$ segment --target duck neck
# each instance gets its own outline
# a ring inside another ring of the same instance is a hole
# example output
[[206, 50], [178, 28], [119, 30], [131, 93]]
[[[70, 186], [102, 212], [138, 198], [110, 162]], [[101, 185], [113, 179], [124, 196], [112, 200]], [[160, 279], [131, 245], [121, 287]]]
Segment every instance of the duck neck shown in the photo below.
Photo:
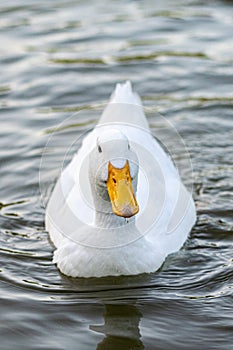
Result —
[[118, 216], [112, 213], [110, 213], [96, 212], [95, 220], [95, 224], [97, 227], [110, 228], [116, 228], [125, 226], [129, 223], [131, 223], [131, 225], [136, 222], [134, 217], [127, 219], [123, 217]]

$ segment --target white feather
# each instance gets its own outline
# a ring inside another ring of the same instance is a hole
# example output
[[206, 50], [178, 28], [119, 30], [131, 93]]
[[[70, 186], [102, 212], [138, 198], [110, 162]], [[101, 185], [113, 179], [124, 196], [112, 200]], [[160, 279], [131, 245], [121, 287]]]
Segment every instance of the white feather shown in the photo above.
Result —
[[[46, 210], [46, 227], [54, 244], [57, 249], [54, 255], [54, 261], [64, 274], [75, 277], [99, 277], [109, 275], [130, 275], [155, 271], [160, 267], [167, 255], [180, 249], [187, 237], [196, 219], [195, 207], [191, 196], [182, 184], [178, 173], [171, 160], [151, 134], [144, 114], [139, 96], [132, 91], [130, 81], [123, 84], [117, 84], [109, 103], [103, 113], [97, 126], [83, 141], [82, 146], [62, 174], [55, 187]], [[137, 199], [140, 209], [139, 214], [127, 223], [125, 219], [109, 213], [110, 204], [106, 201], [99, 201], [93, 188], [97, 187], [101, 176], [106, 178], [106, 168], [100, 164], [103, 168], [98, 176], [91, 175], [91, 170], [95, 165], [95, 157], [90, 155], [95, 152], [100, 144], [104, 149], [106, 162], [111, 158], [116, 166], [122, 167], [125, 162], [125, 158], [130, 157], [128, 153], [137, 154], [135, 159], [132, 155], [131, 164], [131, 171], [138, 172]], [[137, 171], [136, 161], [140, 167]]]

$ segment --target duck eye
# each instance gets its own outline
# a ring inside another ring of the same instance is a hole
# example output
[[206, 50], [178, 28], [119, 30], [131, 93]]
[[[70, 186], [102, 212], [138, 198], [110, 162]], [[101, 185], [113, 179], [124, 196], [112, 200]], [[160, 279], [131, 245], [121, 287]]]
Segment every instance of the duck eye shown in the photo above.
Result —
[[101, 153], [102, 151], [101, 147], [98, 145], [98, 152]]

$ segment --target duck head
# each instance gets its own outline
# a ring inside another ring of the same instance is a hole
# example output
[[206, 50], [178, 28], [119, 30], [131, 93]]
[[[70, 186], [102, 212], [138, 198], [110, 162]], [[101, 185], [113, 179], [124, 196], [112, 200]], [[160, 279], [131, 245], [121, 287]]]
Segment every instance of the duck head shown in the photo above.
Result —
[[131, 148], [127, 137], [120, 131], [116, 129], [109, 129], [100, 134], [100, 135], [97, 139], [95, 150], [91, 153], [89, 165], [90, 169], [90, 182], [95, 184], [95, 186], [91, 185], [94, 196], [94, 202], [97, 210], [101, 208], [101, 210], [109, 210], [114, 214], [121, 217], [129, 218], [135, 215], [139, 212], [139, 206], [137, 202], [136, 196], [138, 172], [138, 162], [136, 154]]

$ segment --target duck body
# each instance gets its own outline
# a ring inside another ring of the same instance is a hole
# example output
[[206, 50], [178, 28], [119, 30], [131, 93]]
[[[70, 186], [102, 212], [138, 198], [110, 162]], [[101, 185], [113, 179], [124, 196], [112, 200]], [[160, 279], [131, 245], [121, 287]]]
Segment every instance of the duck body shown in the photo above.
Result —
[[[191, 195], [182, 184], [178, 172], [170, 158], [151, 134], [139, 97], [132, 91], [131, 84], [128, 82], [124, 84], [118, 84], [96, 127], [83, 139], [82, 145], [70, 163], [63, 171], [55, 186], [46, 210], [46, 227], [56, 248], [53, 261], [64, 274], [74, 277], [95, 277], [125, 275], [130, 275], [154, 272], [160, 267], [167, 255], [180, 249], [184, 243], [196, 219], [195, 207]], [[109, 165], [113, 164], [113, 171], [125, 168], [128, 164], [136, 201], [126, 206], [123, 214], [115, 214], [110, 199], [111, 195], [106, 185], [109, 181]], [[137, 202], [140, 211], [135, 215]], [[127, 214], [131, 209], [134, 213]]]

